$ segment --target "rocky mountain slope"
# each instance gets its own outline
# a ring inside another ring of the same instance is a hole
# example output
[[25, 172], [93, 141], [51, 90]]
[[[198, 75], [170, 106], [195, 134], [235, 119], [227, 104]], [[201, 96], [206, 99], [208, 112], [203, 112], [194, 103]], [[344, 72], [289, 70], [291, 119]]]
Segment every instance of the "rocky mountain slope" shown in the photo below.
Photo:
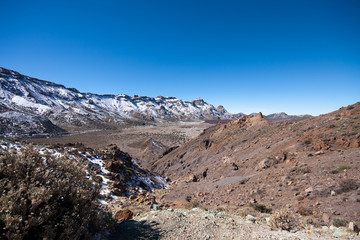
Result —
[[346, 221], [360, 221], [360, 147], [360, 102], [325, 115], [299, 120], [280, 122], [272, 122], [267, 120], [260, 114], [254, 117], [246, 116], [228, 123], [217, 125], [206, 130], [198, 137], [188, 142], [156, 161], [151, 162], [152, 170], [170, 178], [174, 182], [163, 196], [162, 200], [170, 205], [181, 205], [196, 202], [203, 206], [212, 205], [230, 205], [240, 207], [252, 207], [263, 212], [269, 212], [277, 209], [288, 208], [316, 224], [327, 224], [340, 218]]
[[[129, 121], [137, 121], [141, 120], [156, 121], [166, 121], [212, 119], [234, 119], [233, 115], [227, 112], [225, 108], [221, 106], [217, 108], [210, 104], [206, 103], [203, 99], [199, 98], [191, 102], [183, 101], [173, 97], [165, 97], [159, 96], [155, 98], [147, 97], [120, 95], [100, 95], [89, 93], [81, 93], [77, 90], [72, 88], [67, 88], [58, 84], [29, 77], [8, 69], [0, 68], [0, 102], [2, 129], [3, 135], [9, 132], [13, 134], [16, 127], [10, 129], [6, 129], [6, 123], [17, 117], [16, 116], [23, 114], [31, 116], [28, 120], [32, 122], [34, 126], [39, 126], [35, 132], [44, 134], [62, 132], [59, 128], [54, 127], [48, 122], [44, 123], [43, 119], [47, 119], [57, 126], [64, 127], [74, 126], [92, 128], [100, 127], [104, 128], [108, 127], [112, 124], [123, 124]], [[26, 132], [24, 125], [16, 129], [22, 133], [28, 133], [35, 130], [30, 128]], [[16, 120], [13, 125], [22, 125], [20, 120]]]

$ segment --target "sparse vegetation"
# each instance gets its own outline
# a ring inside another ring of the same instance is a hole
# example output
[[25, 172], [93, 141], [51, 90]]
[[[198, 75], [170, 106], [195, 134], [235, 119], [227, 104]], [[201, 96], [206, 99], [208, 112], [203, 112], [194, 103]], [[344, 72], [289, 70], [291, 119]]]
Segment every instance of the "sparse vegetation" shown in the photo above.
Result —
[[196, 208], [199, 207], [200, 204], [199, 201], [195, 200], [193, 201], [192, 201], [186, 204], [185, 208], [188, 209]]
[[339, 172], [343, 172], [345, 170], [351, 169], [351, 167], [347, 165], [341, 165], [337, 167], [337, 169]]
[[310, 138], [307, 139], [302, 142], [306, 145], [310, 145], [312, 143], [312, 139]]
[[298, 213], [303, 216], [308, 216], [312, 214], [312, 210], [308, 207], [304, 205], [300, 205], [298, 208]]
[[265, 205], [258, 203], [250, 203], [250, 207], [254, 208], [257, 211], [263, 213], [271, 213], [272, 209], [271, 208], [267, 208]]
[[358, 187], [358, 186], [357, 182], [353, 179], [344, 179], [339, 182], [340, 187], [342, 192], [348, 192], [352, 190], [356, 190]]
[[295, 218], [293, 213], [290, 210], [286, 209], [282, 209], [277, 211], [270, 217], [270, 223], [271, 227], [278, 229], [289, 231], [297, 231], [298, 229], [299, 224], [297, 219]]
[[248, 182], [250, 178], [245, 178], [243, 179], [239, 182], [240, 184], [244, 184]]
[[291, 173], [302, 174], [309, 173], [311, 172], [311, 168], [306, 165], [307, 164], [303, 164], [298, 166], [293, 167], [290, 171]]
[[347, 225], [348, 221], [347, 221], [343, 219], [338, 218], [334, 218], [333, 220], [332, 218], [332, 225], [334, 225], [336, 227], [343, 227]]
[[86, 177], [85, 166], [75, 160], [60, 158], [46, 157], [46, 159], [38, 154], [35, 150], [28, 146], [21, 154], [10, 154], [0, 149], [0, 239], [87, 239], [93, 234], [102, 230], [108, 225], [111, 218], [108, 214], [98, 207], [97, 200], [99, 193], [99, 185], [94, 183]]
[[338, 166], [330, 170], [329, 172], [333, 174], [337, 174], [346, 170], [351, 169], [351, 167], [347, 165], [342, 165]]

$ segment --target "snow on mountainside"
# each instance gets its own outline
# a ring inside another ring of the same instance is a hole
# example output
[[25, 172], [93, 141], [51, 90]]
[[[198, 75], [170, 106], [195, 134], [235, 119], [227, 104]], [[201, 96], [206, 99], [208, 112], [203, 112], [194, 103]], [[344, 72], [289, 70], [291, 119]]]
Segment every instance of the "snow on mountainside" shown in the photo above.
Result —
[[[77, 90], [73, 88], [67, 88], [62, 85], [25, 76], [17, 72], [0, 67], [0, 108], [2, 113], [9, 111], [25, 114], [35, 117], [39, 117], [46, 119], [59, 126], [105, 126], [110, 123], [120, 124], [127, 120], [175, 121], [180, 120], [219, 119], [234, 119], [234, 116], [226, 111], [224, 107], [220, 106], [216, 108], [212, 105], [199, 98], [191, 102], [183, 101], [173, 97], [164, 97], [160, 96], [155, 98], [134, 96], [120, 95], [101, 95], [89, 93], [81, 93]], [[1, 114], [0, 119], [13, 119], [17, 114]], [[37, 122], [42, 121], [34, 119]]]

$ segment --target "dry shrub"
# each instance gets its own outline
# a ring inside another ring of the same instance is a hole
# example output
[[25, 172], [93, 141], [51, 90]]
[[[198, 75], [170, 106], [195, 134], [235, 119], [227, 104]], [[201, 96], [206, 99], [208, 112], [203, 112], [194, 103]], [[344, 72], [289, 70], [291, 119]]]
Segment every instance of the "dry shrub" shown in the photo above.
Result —
[[345, 227], [347, 224], [349, 222], [343, 219], [337, 218], [333, 218], [332, 221], [332, 225], [334, 225], [336, 227]]
[[312, 143], [312, 139], [310, 138], [306, 139], [302, 142], [306, 145], [310, 145]]
[[187, 209], [191, 209], [199, 207], [200, 205], [199, 201], [195, 200], [193, 201], [192, 201], [186, 204], [185, 208]]
[[298, 208], [298, 213], [303, 216], [307, 216], [312, 215], [312, 209], [310, 207], [303, 205], [299, 205]]
[[263, 213], [271, 213], [272, 209], [271, 208], [267, 208], [265, 205], [258, 203], [250, 203], [249, 206], [253, 208], [257, 211]]
[[299, 228], [299, 224], [298, 220], [294, 217], [294, 213], [292, 212], [288, 209], [282, 209], [275, 211], [270, 218], [270, 223], [271, 227], [288, 231], [297, 231]]
[[354, 190], [356, 190], [358, 187], [358, 183], [353, 179], [344, 179], [339, 182], [339, 186], [340, 186], [342, 192], [348, 192]]
[[351, 167], [347, 165], [341, 165], [337, 167], [337, 169], [339, 172], [343, 172], [345, 170], [351, 169]]
[[28, 147], [20, 154], [16, 155], [0, 150], [0, 239], [87, 239], [97, 232], [101, 231], [110, 221], [109, 214], [99, 209], [97, 201], [99, 194], [99, 185], [95, 184], [86, 177], [86, 165], [81, 165], [78, 161], [63, 158], [43, 157], [30, 147]]

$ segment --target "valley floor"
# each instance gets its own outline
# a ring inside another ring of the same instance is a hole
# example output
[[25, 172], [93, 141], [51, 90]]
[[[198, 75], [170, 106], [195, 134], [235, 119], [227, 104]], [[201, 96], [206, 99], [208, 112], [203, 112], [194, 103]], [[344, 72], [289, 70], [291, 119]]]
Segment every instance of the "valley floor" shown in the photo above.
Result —
[[80, 142], [92, 148], [103, 148], [110, 144], [115, 144], [133, 157], [139, 157], [144, 149], [141, 149], [141, 146], [137, 146], [149, 139], [160, 142], [168, 147], [179, 146], [196, 137], [213, 124], [198, 121], [196, 122], [180, 122], [163, 124], [140, 126], [142, 125], [121, 128], [116, 130], [112, 130], [82, 131], [78, 132], [74, 131], [69, 135], [46, 138], [34, 138], [28, 139], [28, 141], [37, 144], [62, 144]]
[[245, 217], [220, 211], [211, 210], [207, 211], [196, 208], [190, 210], [182, 209], [172, 209], [144, 212], [134, 217], [135, 218], [120, 225], [117, 230], [110, 238], [110, 240], [123, 239], [157, 239], [172, 240], [177, 239], [179, 240], [186, 239], [200, 240], [209, 239], [274, 239], [278, 240], [282, 239], [286, 240], [315, 239], [360, 239], [360, 237], [354, 233], [347, 232], [345, 228], [330, 228], [326, 227], [320, 228], [314, 228], [309, 226], [307, 229], [298, 231], [294, 233], [286, 231], [272, 230], [264, 218], [258, 217], [256, 220], [250, 216]]

